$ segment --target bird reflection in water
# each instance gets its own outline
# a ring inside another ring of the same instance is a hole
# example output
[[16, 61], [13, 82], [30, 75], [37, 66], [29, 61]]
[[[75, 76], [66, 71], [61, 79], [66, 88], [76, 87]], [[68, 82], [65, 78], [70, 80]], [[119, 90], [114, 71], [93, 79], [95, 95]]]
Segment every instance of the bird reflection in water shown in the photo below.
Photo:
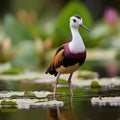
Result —
[[72, 99], [73, 99], [71, 95], [68, 103], [64, 103], [67, 104], [68, 108], [68, 109], [63, 110], [62, 108], [58, 107], [51, 108], [47, 110], [48, 120], [77, 120], [77, 119], [72, 110]]

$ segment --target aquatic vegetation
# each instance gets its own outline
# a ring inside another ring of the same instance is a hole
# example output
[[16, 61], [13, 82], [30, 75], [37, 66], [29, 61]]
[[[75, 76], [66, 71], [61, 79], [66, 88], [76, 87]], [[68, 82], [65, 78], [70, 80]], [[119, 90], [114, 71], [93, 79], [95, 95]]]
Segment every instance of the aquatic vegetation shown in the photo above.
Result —
[[109, 8], [105, 10], [104, 17], [105, 21], [112, 26], [114, 26], [117, 22], [119, 18], [118, 15], [117, 10], [113, 8]]
[[9, 97], [14, 98], [16, 98], [21, 97], [19, 95], [15, 94], [14, 94]]
[[7, 70], [11, 69], [12, 65], [9, 63], [0, 63], [0, 73], [2, 73]]
[[59, 79], [58, 84], [64, 84], [62, 85], [67, 84], [68, 84], [68, 81], [64, 79]]
[[[111, 48], [107, 49], [93, 48], [95, 49], [90, 48], [90, 50], [89, 48], [87, 52], [88, 52], [87, 60], [90, 61], [94, 61], [92, 62], [96, 61], [100, 62], [104, 62], [112, 60], [114, 60], [116, 56], [117, 52], [117, 50]], [[106, 56], [108, 57], [104, 57], [103, 54], [103, 52], [105, 56]]]
[[118, 77], [115, 77], [111, 78], [105, 78], [91, 79], [85, 80], [81, 79], [83, 80], [75, 79], [72, 83], [72, 85], [75, 87], [83, 88], [87, 88], [91, 89], [91, 84], [95, 84], [94, 83], [98, 85], [103, 88], [107, 88], [105, 89], [109, 88], [107, 89], [112, 88], [114, 88], [116, 86], [120, 86], [120, 78], [119, 77], [117, 78]]
[[52, 47], [52, 45], [53, 43], [51, 38], [46, 38], [48, 39], [43, 40], [39, 38], [36, 38], [34, 41], [36, 51], [37, 55], [37, 62], [39, 67], [40, 65], [42, 69], [43, 68], [46, 66], [46, 62], [47, 64], [50, 60], [52, 55], [51, 56], [50, 50]]
[[35, 94], [31, 91], [28, 91], [24, 92], [24, 97], [35, 97]]
[[[69, 40], [71, 37], [69, 28], [68, 24], [69, 26], [69, 17], [75, 14], [81, 15], [82, 19], [83, 17], [84, 23], [87, 27], [88, 26], [89, 29], [92, 24], [92, 19], [88, 9], [80, 2], [74, 1], [70, 1], [62, 10], [59, 15], [56, 23], [55, 32], [53, 38], [55, 46], [59, 44], [65, 43], [64, 42], [64, 40]], [[83, 37], [85, 41], [86, 42], [87, 42], [89, 38], [88, 34], [84, 32], [85, 31], [81, 29], [80, 32]], [[89, 44], [88, 42], [87, 46]]]
[[41, 77], [40, 73], [32, 72], [23, 72], [25, 73], [17, 74], [0, 74], [0, 79], [2, 80], [9, 81], [9, 80], [13, 81], [26, 80], [32, 80], [39, 79]]
[[14, 105], [17, 105], [17, 103], [11, 100], [2, 100], [1, 103], [1, 105], [12, 105], [10, 106]]
[[91, 87], [94, 88], [95, 87], [99, 87], [100, 86], [98, 82], [99, 81], [92, 81], [91, 83]]
[[63, 101], [49, 100], [48, 97], [50, 94], [52, 95], [52, 93], [51, 93], [47, 91], [39, 91], [41, 92], [35, 91], [19, 92], [15, 92], [15, 91], [13, 92], [0, 92], [0, 107], [17, 107], [19, 109], [27, 109], [37, 107], [35, 108], [40, 107], [52, 107], [59, 106], [59, 107], [64, 105], [64, 102]]
[[7, 92], [9, 91], [3, 91], [1, 92], [0, 93], [0, 98], [9, 98], [13, 96], [19, 96], [19, 97], [24, 95], [24, 92], [19, 92], [13, 91]]
[[78, 78], [89, 79], [94, 79], [99, 77], [98, 73], [97, 72], [87, 71], [79, 71], [77, 76]]
[[37, 107], [35, 108], [39, 107], [37, 108], [42, 107], [52, 107], [59, 106], [59, 107], [64, 105], [65, 104], [61, 101], [55, 101], [57, 100], [47, 101], [49, 100], [45, 101], [47, 100], [40, 101], [40, 99], [26, 99], [21, 98], [17, 99], [8, 99], [0, 100], [0, 107], [17, 107], [19, 109], [28, 109], [33, 108]]
[[9, 69], [3, 71], [2, 74], [18, 74], [26, 72], [25, 71], [25, 70], [21, 68], [17, 68], [13, 67]]
[[7, 37], [9, 38], [1, 38], [0, 41], [0, 63], [3, 63], [10, 62], [10, 60], [14, 58], [18, 50], [19, 49], [13, 49], [15, 50], [12, 49], [11, 51], [11, 42], [12, 42], [11, 38]]
[[37, 91], [29, 91], [23, 92], [17, 91], [19, 92], [15, 91], [10, 91], [12, 92], [4, 91], [6, 92], [2, 91], [4, 92], [0, 92], [0, 98], [10, 98], [14, 96], [21, 97], [27, 97], [25, 96], [29, 97], [33, 96], [34, 97], [41, 98], [46, 97], [51, 94], [53, 94], [51, 92], [47, 91], [39, 91], [41, 92]]
[[120, 106], [120, 97], [119, 96], [117, 97], [95, 97], [91, 98], [91, 101], [92, 105], [106, 106], [108, 105], [113, 106]]
[[98, 81], [92, 81], [91, 84], [91, 91], [94, 92], [99, 92], [100, 90], [100, 86]]
[[9, 108], [3, 107], [5, 108], [0, 108], [0, 110], [2, 113], [6, 113], [11, 112], [9, 113], [14, 112], [15, 112], [19, 109], [12, 107], [14, 108]]

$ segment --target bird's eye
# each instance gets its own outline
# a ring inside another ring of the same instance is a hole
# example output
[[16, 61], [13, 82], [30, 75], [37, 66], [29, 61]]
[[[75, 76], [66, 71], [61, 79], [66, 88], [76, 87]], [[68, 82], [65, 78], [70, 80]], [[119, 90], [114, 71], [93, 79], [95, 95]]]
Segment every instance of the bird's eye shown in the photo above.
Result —
[[76, 19], [73, 19], [73, 22], [76, 22]]

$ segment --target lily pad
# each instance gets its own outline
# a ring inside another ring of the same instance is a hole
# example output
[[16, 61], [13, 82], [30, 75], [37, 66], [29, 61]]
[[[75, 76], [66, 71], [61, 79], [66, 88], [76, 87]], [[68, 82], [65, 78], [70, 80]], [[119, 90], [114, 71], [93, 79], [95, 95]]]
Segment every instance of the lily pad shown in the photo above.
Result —
[[[7, 107], [14, 107], [20, 109], [38, 108], [39, 107], [52, 107], [59, 106], [59, 107], [64, 105], [64, 102], [63, 101], [49, 100], [48, 97], [50, 94], [52, 95], [52, 93], [51, 93], [47, 91], [39, 91], [41, 92], [35, 91], [21, 92], [17, 92], [13, 91], [15, 92], [0, 92], [0, 105], [1, 109], [3, 106], [4, 108]], [[14, 95], [18, 97], [14, 98], [13, 97]], [[31, 97], [32, 95], [32, 99]]]
[[17, 103], [13, 101], [9, 100], [2, 100], [1, 103], [1, 105], [17, 105]]
[[26, 91], [24, 94], [25, 97], [35, 97], [35, 94], [31, 91]]
[[11, 68], [11, 64], [9, 63], [3, 63], [5, 64], [1, 63], [0, 64], [0, 73], [1, 73]]
[[[111, 60], [114, 60], [116, 56], [117, 52], [116, 49], [100, 49], [96, 48], [98, 49], [88, 49], [88, 53], [87, 60], [90, 61], [101, 61], [99, 62], [107, 61], [107, 62]], [[104, 52], [104, 56], [103, 54]], [[108, 57], [105, 57], [106, 56]]]
[[2, 99], [7, 98], [20, 97], [27, 97], [25, 96], [29, 97], [33, 96], [31, 97], [43, 98], [44, 96], [44, 98], [51, 94], [52, 94], [52, 92], [46, 91], [28, 91], [24, 92], [16, 91], [6, 92], [2, 91], [4, 92], [0, 92], [0, 97], [1, 99], [4, 98]]
[[94, 92], [99, 92], [100, 90], [100, 86], [98, 82], [99, 81], [92, 81], [91, 84], [91, 91]]
[[16, 74], [0, 74], [0, 80], [5, 80], [3, 81], [7, 80], [6, 81], [12, 80], [13, 81], [28, 80], [34, 80], [39, 78], [42, 76], [38, 73], [34, 72], [24, 72], [26, 73]]
[[94, 80], [94, 83], [96, 80], [100, 87], [101, 85], [101, 88], [107, 88], [105, 89], [109, 88], [113, 88], [117, 86], [120, 86], [120, 78], [114, 77], [112, 78], [105, 78], [91, 79], [86, 80], [82, 79], [81, 80], [77, 79], [76, 78], [73, 82], [72, 80], [72, 85], [75, 87], [83, 88], [86, 87], [91, 89], [91, 84]]
[[98, 78], [99, 76], [97, 72], [87, 71], [81, 71], [77, 73], [79, 74], [77, 75], [78, 77], [79, 78], [89, 79], [92, 78], [90, 79], [94, 78]]
[[55, 100], [49, 101], [46, 99], [42, 100], [42, 101], [39, 99], [24, 99], [18, 98], [20, 99], [10, 99], [0, 100], [0, 104], [1, 106], [0, 107], [13, 107], [13, 106], [18, 108], [19, 109], [27, 109], [41, 107], [52, 107], [59, 106], [59, 107], [64, 105], [65, 104], [61, 101], [57, 101]]
[[116, 97], [95, 97], [91, 98], [91, 101], [92, 105], [107, 106], [105, 105], [114, 106], [120, 106], [120, 96]]
[[13, 68], [6, 70], [1, 73], [3, 74], [19, 74], [24, 72], [24, 69], [20, 68]]

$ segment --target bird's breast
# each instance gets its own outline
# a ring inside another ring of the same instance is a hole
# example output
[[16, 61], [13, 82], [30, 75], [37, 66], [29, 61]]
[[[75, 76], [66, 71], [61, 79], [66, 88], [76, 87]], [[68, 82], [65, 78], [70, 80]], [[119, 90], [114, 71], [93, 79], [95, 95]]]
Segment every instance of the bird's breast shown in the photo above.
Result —
[[60, 66], [56, 68], [56, 71], [61, 74], [66, 74], [75, 72], [79, 67], [83, 65], [83, 64], [85, 60], [86, 56], [85, 52], [84, 54], [73, 54], [69, 56], [65, 54], [65, 51], [63, 55], [63, 60], [61, 65]]
[[62, 53], [62, 60], [58, 66], [56, 66], [56, 71], [61, 74], [66, 74], [75, 72], [81, 65], [82, 67], [83, 62], [84, 63], [86, 56], [86, 51], [85, 51], [81, 53], [77, 53], [75, 54], [70, 52], [68, 46], [68, 45], [67, 43], [64, 47], [64, 51]]
[[74, 59], [78, 59], [86, 57], [86, 50], [85, 50], [81, 52], [75, 53], [71, 52], [69, 47], [69, 43], [66, 43], [64, 46], [65, 52], [64, 53], [66, 56]]
[[68, 50], [65, 50], [63, 55], [64, 57], [63, 62], [63, 66], [67, 66], [65, 67], [75, 65], [77, 63], [81, 64], [79, 65], [81, 66], [84, 62], [86, 58], [86, 51], [80, 53], [76, 53], [76, 54], [70, 52], [68, 48]]

